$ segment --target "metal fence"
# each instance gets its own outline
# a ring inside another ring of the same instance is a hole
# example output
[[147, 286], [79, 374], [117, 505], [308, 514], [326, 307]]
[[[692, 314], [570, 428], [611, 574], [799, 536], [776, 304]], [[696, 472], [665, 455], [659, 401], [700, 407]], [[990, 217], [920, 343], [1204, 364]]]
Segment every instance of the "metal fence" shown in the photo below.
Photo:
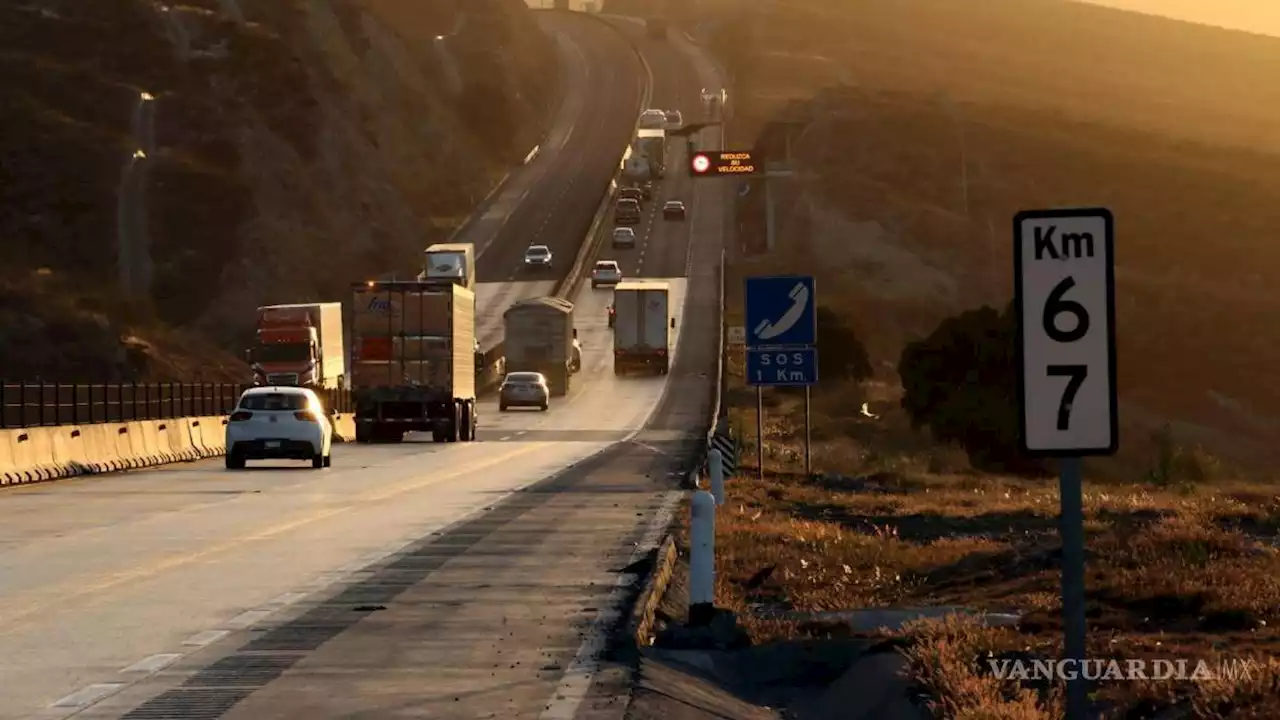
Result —
[[[150, 420], [191, 416], [213, 416], [229, 414], [234, 408], [242, 392], [252, 386], [229, 383], [74, 384], [52, 383], [0, 383], [0, 428], [10, 428]], [[322, 401], [340, 413], [350, 413], [352, 404], [349, 391], [341, 390], [320, 391]]]

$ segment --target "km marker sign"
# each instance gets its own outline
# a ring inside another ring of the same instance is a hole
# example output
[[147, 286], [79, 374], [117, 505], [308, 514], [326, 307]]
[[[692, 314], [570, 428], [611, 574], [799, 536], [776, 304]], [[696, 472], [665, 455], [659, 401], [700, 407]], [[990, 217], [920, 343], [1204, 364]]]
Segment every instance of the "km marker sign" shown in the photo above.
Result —
[[1021, 212], [1015, 220], [1016, 303], [1019, 316], [1023, 448], [1031, 454], [1069, 456], [1113, 453], [1118, 443], [1117, 408], [1115, 388], [1113, 219], [1106, 209]]
[[[1118, 448], [1118, 407], [1116, 389], [1115, 297], [1114, 288], [1114, 220], [1110, 211], [1102, 208], [1023, 211], [1014, 217], [1015, 294], [1019, 363], [1019, 406], [1022, 449], [1031, 455], [1060, 457], [1060, 481], [1064, 660], [1078, 667], [1086, 659], [1085, 572], [1081, 456], [1114, 454]], [[1083, 720], [1089, 716], [1088, 688], [1081, 676], [1067, 679], [1066, 715], [1069, 720]]]

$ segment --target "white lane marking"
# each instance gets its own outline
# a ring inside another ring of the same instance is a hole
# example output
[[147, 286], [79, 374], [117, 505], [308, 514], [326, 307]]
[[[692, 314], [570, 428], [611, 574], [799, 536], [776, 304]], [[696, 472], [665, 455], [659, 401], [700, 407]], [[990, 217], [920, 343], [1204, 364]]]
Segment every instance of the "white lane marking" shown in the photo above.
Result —
[[289, 592], [281, 595], [268, 602], [267, 605], [274, 606], [284, 606], [291, 605], [306, 597], [308, 593], [298, 592]]
[[174, 663], [184, 655], [180, 653], [163, 653], [149, 656], [121, 670], [120, 673], [131, 673], [152, 674]]
[[[573, 720], [602, 665], [600, 656], [604, 651], [611, 627], [621, 614], [628, 587], [638, 582], [635, 576], [620, 573], [603, 609], [594, 619], [590, 630], [541, 715], [539, 720]], [[678, 490], [666, 493], [661, 507], [651, 520], [643, 537], [631, 555], [629, 565], [658, 545], [662, 536], [670, 525], [674, 511], [682, 495]]]
[[225, 637], [229, 632], [225, 630], [207, 630], [196, 634], [183, 641], [184, 646], [204, 647]]
[[526, 434], [529, 432], [527, 431], [520, 431], [516, 432], [517, 437], [518, 436], [521, 436]]
[[92, 704], [120, 690], [126, 684], [122, 683], [100, 683], [87, 686], [54, 702], [50, 707], [65, 708], [81, 708]]
[[227, 623], [227, 627], [234, 629], [246, 629], [256, 624], [272, 614], [275, 611], [268, 609], [256, 609], [246, 611], [233, 618]]
[[500, 438], [500, 441], [507, 441], [511, 439], [511, 436], [505, 436]]

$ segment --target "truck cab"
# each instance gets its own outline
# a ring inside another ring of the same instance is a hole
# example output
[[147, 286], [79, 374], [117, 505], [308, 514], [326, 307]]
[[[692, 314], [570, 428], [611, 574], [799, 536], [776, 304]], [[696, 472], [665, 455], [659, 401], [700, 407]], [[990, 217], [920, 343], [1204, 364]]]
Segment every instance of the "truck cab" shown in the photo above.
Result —
[[474, 245], [467, 243], [440, 243], [429, 246], [424, 252], [423, 268], [418, 277], [418, 281], [449, 280], [474, 292], [476, 288], [475, 274]]
[[342, 326], [342, 311], [340, 302], [263, 306], [258, 309], [256, 345], [245, 353], [251, 365], [254, 385], [304, 386], [319, 389], [338, 389], [345, 384], [345, 357]]

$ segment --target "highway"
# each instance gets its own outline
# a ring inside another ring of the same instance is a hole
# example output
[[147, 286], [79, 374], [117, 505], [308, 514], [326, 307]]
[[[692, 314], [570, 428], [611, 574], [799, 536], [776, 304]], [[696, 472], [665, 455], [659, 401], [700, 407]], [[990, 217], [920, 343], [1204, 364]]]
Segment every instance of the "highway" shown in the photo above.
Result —
[[[565, 13], [539, 13], [543, 25], [559, 42], [565, 92], [557, 117], [535, 160], [515, 171], [480, 217], [460, 232], [455, 241], [475, 243], [478, 256], [477, 336], [486, 351], [502, 339], [502, 313], [516, 300], [552, 294], [556, 282], [569, 271], [607, 184], [612, 176], [635, 123], [643, 78], [642, 69], [632, 49], [618, 35], [591, 18]], [[525, 249], [532, 244], [547, 244], [554, 252], [554, 270], [539, 274], [524, 273], [523, 258]]]
[[[715, 340], [716, 267], [722, 243], [723, 190], [716, 182], [698, 185], [673, 171], [670, 191], [693, 198], [689, 222], [654, 225], [632, 271], [672, 280], [678, 344], [671, 376], [617, 378], [611, 372], [611, 332], [604, 317], [611, 291], [585, 289], [574, 299], [585, 364], [567, 397], [556, 399], [550, 411], [497, 412], [492, 401], [482, 405], [480, 443], [340, 446], [334, 451], [334, 467], [319, 472], [283, 464], [227, 474], [218, 460], [15, 488], [0, 495], [0, 572], [5, 592], [0, 624], [0, 720], [26, 717], [231, 719], [351, 717], [507, 718], [620, 718], [625, 705], [617, 672], [592, 660], [632, 575], [618, 573], [657, 541], [678, 496], [673, 491], [709, 415]], [[655, 78], [655, 102], [676, 103], [691, 118], [698, 95], [689, 75], [711, 71], [685, 43], [644, 45]], [[592, 96], [585, 122], [589, 129], [605, 110], [626, 104], [627, 131], [634, 119], [630, 101]], [[525, 244], [492, 246], [484, 262], [515, 264]], [[527, 209], [533, 190], [507, 225], [532, 229], [543, 208]], [[594, 211], [595, 203], [573, 198], [557, 212]], [[556, 220], [567, 248], [575, 219]], [[566, 156], [567, 172], [594, 177]], [[621, 152], [599, 145], [592, 156]]]

